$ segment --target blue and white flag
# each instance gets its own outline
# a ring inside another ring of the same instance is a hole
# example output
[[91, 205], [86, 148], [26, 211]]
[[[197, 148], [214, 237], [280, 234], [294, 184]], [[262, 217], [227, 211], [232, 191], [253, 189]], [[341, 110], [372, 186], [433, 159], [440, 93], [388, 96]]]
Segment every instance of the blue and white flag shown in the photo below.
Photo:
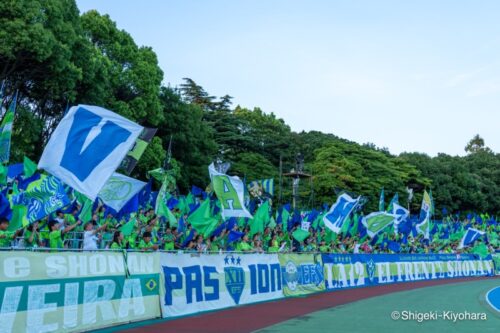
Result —
[[22, 205], [26, 206], [27, 210], [26, 216], [23, 219], [23, 226], [41, 219], [71, 203], [65, 191], [64, 186], [56, 177], [42, 175], [40, 179], [28, 185], [26, 191], [12, 197], [12, 205]]
[[247, 187], [248, 190], [250, 194], [254, 197], [260, 197], [265, 194], [269, 196], [274, 196], [274, 179], [270, 179], [256, 180], [249, 183]]
[[244, 217], [253, 218], [249, 211], [247, 209], [244, 204], [244, 185], [241, 179], [236, 176], [229, 176], [216, 170], [213, 163], [208, 167], [213, 189], [217, 196], [221, 204], [222, 210], [222, 215], [224, 218], [233, 217]]
[[396, 216], [394, 223], [394, 231], [397, 235], [398, 231], [399, 224], [405, 221], [406, 221], [409, 216], [409, 212], [407, 209], [396, 203], [393, 203], [393, 209], [392, 213]]
[[473, 228], [469, 228], [465, 233], [459, 245], [458, 249], [461, 249], [472, 244], [478, 239], [485, 234], [485, 232]]
[[325, 225], [331, 230], [336, 233], [340, 232], [344, 223], [351, 212], [355, 209], [358, 204], [361, 197], [359, 197], [356, 199], [351, 198], [348, 194], [344, 193], [338, 197], [336, 202], [332, 206], [327, 214], [323, 217], [323, 221]]
[[147, 183], [126, 176], [118, 173], [114, 173], [108, 180], [102, 189], [99, 191], [98, 198], [100, 198], [104, 204], [112, 208], [118, 212], [126, 205], [128, 201], [142, 189]]
[[94, 200], [106, 182], [111, 177], [142, 131], [143, 127], [113, 112], [97, 106], [80, 105], [71, 108], [58, 125], [45, 148], [38, 165], [39, 169], [44, 169], [81, 193]]
[[419, 223], [415, 225], [416, 230], [418, 234], [423, 234], [425, 239], [429, 239], [430, 237], [430, 213], [427, 211], [425, 216], [423, 220]]

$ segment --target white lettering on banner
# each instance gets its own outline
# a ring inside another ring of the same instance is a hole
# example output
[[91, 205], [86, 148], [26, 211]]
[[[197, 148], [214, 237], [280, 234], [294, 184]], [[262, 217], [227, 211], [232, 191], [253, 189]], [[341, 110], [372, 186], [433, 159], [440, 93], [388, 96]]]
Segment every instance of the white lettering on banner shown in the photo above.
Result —
[[12, 332], [14, 321], [16, 316], [16, 312], [19, 306], [20, 301], [23, 289], [23, 287], [7, 287], [4, 292], [4, 296], [2, 301], [2, 305], [0, 309], [0, 333], [5, 333]]
[[127, 318], [132, 310], [136, 316], [145, 314], [145, 308], [144, 303], [142, 297], [142, 293], [139, 279], [127, 279], [125, 281], [119, 307], [119, 318]]
[[[94, 324], [97, 320], [97, 307], [99, 307], [101, 311], [102, 319], [106, 321], [114, 319], [116, 317], [111, 303], [109, 302], [113, 297], [115, 289], [115, 283], [111, 280], [98, 280], [96, 281], [85, 281], [84, 285], [83, 324]], [[101, 288], [101, 296], [98, 296], [99, 292]]]
[[[44, 316], [48, 313], [56, 310], [58, 305], [63, 308], [63, 315], [61, 319], [61, 328], [68, 329], [77, 327], [79, 322], [79, 307], [78, 300], [80, 292], [83, 292], [83, 299], [81, 321], [83, 325], [95, 324], [100, 320], [110, 322], [125, 318], [144, 315], [146, 311], [141, 286], [141, 280], [137, 278], [125, 279], [116, 314], [111, 301], [115, 295], [116, 283], [112, 280], [102, 279], [104, 280], [87, 281], [79, 283], [75, 282], [62, 284], [40, 284], [27, 287], [9, 287], [5, 288], [0, 310], [0, 333], [12, 332], [14, 323], [19, 306], [23, 291], [27, 289], [27, 317], [26, 332], [51, 332], [60, 328], [58, 323], [45, 324]], [[52, 299], [63, 299], [63, 304], [47, 302], [47, 294], [56, 294], [51, 296]]]
[[72, 328], [77, 326], [78, 320], [78, 307], [79, 283], [67, 283], [64, 288], [65, 291], [64, 296], [64, 322], [63, 326], [66, 330], [66, 328]]
[[[356, 262], [352, 264], [345, 264], [337, 263], [339, 264], [325, 263], [324, 266], [326, 272], [325, 276], [327, 288], [332, 289], [344, 288], [351, 287], [357, 287], [365, 285], [365, 269], [363, 263], [359, 262]], [[333, 272], [338, 272], [338, 276], [334, 276]], [[347, 273], [345, 266], [349, 267]]]
[[140, 274], [151, 273], [155, 272], [157, 268], [155, 267], [154, 266], [154, 258], [151, 256], [147, 255], [144, 255], [140, 256], [129, 256], [128, 259], [128, 267], [131, 274]]
[[28, 259], [23, 257], [13, 257], [5, 259], [4, 264], [4, 273], [6, 277], [11, 278], [20, 278], [29, 276], [30, 272], [30, 263]]
[[[491, 262], [487, 260], [456, 260], [454, 261], [432, 261], [426, 262], [422, 261], [388, 262], [379, 262], [374, 265], [373, 275], [369, 276], [370, 281], [380, 284], [387, 284], [397, 282], [403, 282], [436, 279], [460, 277], [481, 276], [493, 274], [493, 270]], [[365, 284], [365, 271], [366, 263], [357, 262], [348, 264], [334, 263], [324, 263], [326, 285], [328, 289], [334, 289], [361, 286]], [[376, 277], [376, 280], [371, 280]]]
[[45, 264], [47, 268], [47, 275], [50, 277], [56, 278], [63, 277], [67, 275], [67, 268], [65, 264], [65, 258], [62, 256], [58, 256], [54, 255], [52, 256], [48, 256], [45, 261]]
[[28, 286], [28, 303], [27, 310], [28, 312], [26, 325], [26, 332], [41, 333], [55, 331], [58, 327], [58, 323], [44, 324], [44, 317], [46, 313], [57, 310], [57, 303], [46, 303], [45, 296], [49, 293], [56, 293], [60, 291], [60, 284], [49, 284], [47, 285]]
[[[90, 255], [69, 255], [65, 256], [53, 255], [47, 257], [45, 261], [47, 275], [52, 278], [73, 277], [100, 276], [111, 274], [124, 274], [125, 270], [123, 255], [113, 254], [92, 254]], [[155, 273], [157, 269], [154, 264], [154, 257], [145, 255], [128, 255], [128, 266], [130, 274], [142, 274]]]
[[162, 253], [160, 257], [165, 284], [164, 293], [161, 297], [162, 312], [164, 317], [182, 315], [204, 311], [224, 308], [240, 304], [246, 304], [275, 299], [283, 297], [281, 269], [277, 255], [244, 254], [208, 255], [172, 254]]

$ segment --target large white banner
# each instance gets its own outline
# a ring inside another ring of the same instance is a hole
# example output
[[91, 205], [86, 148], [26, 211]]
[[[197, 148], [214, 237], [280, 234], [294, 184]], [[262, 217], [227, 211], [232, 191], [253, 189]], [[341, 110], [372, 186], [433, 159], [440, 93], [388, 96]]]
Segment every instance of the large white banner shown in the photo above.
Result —
[[38, 167], [52, 174], [81, 193], [94, 200], [101, 189], [117, 168], [142, 131], [143, 127], [113, 112], [97, 106], [80, 105], [71, 108], [58, 125], [45, 148], [39, 163]]
[[119, 252], [54, 252], [50, 253], [18, 251], [8, 252], [3, 250], [0, 254], [0, 333], [81, 332], [121, 324], [160, 317], [159, 294], [159, 253], [130, 253], [126, 256]]
[[224, 308], [241, 304], [247, 304], [262, 301], [283, 298], [281, 269], [277, 254], [230, 254], [218, 255], [161, 253], [160, 259], [161, 269], [164, 279], [160, 295], [163, 317], [169, 317], [185, 315], [204, 311]]

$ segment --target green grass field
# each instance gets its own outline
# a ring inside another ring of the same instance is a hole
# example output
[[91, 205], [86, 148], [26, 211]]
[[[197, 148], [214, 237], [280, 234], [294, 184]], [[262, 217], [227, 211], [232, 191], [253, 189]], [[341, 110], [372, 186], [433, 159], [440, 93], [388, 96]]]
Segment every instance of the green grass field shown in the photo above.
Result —
[[[394, 293], [387, 295], [376, 297], [316, 312], [268, 327], [258, 331], [259, 333], [328, 332], [401, 332], [405, 333], [424, 332], [500, 332], [500, 314], [492, 310], [486, 303], [484, 299], [486, 291], [500, 285], [500, 279], [493, 279], [430, 287]], [[479, 320], [459, 320], [453, 321], [453, 315], [466, 313], [479, 313], [484, 315], [478, 315]], [[418, 322], [418, 316], [423, 316], [424, 312], [435, 317], [431, 320]], [[412, 315], [405, 311], [412, 311], [414, 320], [402, 320], [402, 315], [406, 318]], [[391, 318], [394, 311], [398, 312], [400, 318], [396, 320]], [[481, 320], [485, 315], [487, 320]], [[331, 297], [335, 297], [334, 292]]]

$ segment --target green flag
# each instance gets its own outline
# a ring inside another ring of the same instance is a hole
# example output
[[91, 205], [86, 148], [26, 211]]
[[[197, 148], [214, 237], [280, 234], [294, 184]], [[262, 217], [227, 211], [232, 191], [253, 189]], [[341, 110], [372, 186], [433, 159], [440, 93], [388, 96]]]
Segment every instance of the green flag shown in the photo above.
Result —
[[252, 236], [258, 232], [263, 233], [265, 226], [269, 223], [270, 219], [269, 208], [269, 201], [267, 200], [263, 203], [262, 203], [255, 213], [255, 214], [252, 220], [250, 220], [250, 236]]
[[313, 222], [312, 225], [313, 229], [315, 229], [315, 230], [323, 226], [322, 221], [323, 223], [323, 218], [326, 213], [320, 213]]
[[15, 231], [19, 229], [28, 224], [28, 221], [26, 216], [27, 214], [27, 207], [23, 205], [14, 205], [12, 208], [12, 216], [9, 224], [8, 231]]
[[24, 174], [25, 178], [31, 177], [36, 171], [38, 167], [37, 166], [33, 161], [28, 158], [29, 157], [24, 156], [23, 166], [24, 168]]
[[472, 253], [478, 255], [483, 259], [487, 256], [489, 255], [488, 249], [486, 245], [484, 243], [480, 243], [472, 248]]
[[182, 196], [180, 198], [179, 196], [179, 201], [177, 205], [177, 207], [182, 213], [183, 214], [188, 214], [189, 212], [189, 205], [188, 205], [186, 197]]
[[355, 215], [352, 218], [353, 222], [350, 227], [349, 232], [351, 236], [354, 236], [358, 234], [358, 228], [359, 216], [357, 214], [353, 214]]
[[11, 138], [13, 123], [15, 115], [16, 106], [17, 100], [17, 93], [16, 93], [9, 107], [9, 108], [5, 114], [1, 124], [0, 125], [0, 163], [6, 163], [9, 161], [10, 153]]
[[82, 207], [78, 216], [78, 220], [79, 219], [84, 223], [86, 223], [92, 220], [92, 210], [93, 204], [92, 200], [89, 199], [85, 197], [85, 201], [83, 203]]
[[73, 192], [77, 202], [80, 206], [81, 208], [78, 217], [83, 223], [87, 223], [88, 222], [92, 219], [92, 215], [93, 201], [81, 193], [75, 190]]
[[0, 185], [5, 185], [7, 183], [8, 169], [8, 168], [1, 163], [0, 164]]
[[288, 222], [290, 218], [290, 213], [287, 209], [283, 208], [282, 211], [281, 216], [282, 226], [282, 230], [284, 230], [286, 232], [288, 229]]
[[207, 199], [189, 216], [187, 220], [198, 233], [204, 235], [204, 237], [209, 237], [214, 230], [217, 227], [218, 219], [210, 214], [210, 200]]
[[272, 229], [274, 229], [276, 226], [276, 222], [274, 218], [274, 216], [273, 218], [271, 215], [270, 220], [267, 226]]
[[302, 242], [309, 236], [309, 232], [304, 230], [300, 228], [297, 228], [292, 234], [293, 238], [297, 240], [298, 242]]
[[386, 212], [391, 214], [393, 212], [393, 208], [394, 204], [399, 204], [399, 198], [398, 193], [396, 193], [391, 200], [387, 208]]
[[135, 219], [131, 219], [131, 220], [119, 228], [119, 229], [125, 237], [127, 237], [131, 235], [134, 229], [136, 224], [136, 220]]
[[170, 195], [167, 191], [168, 182], [166, 180], [162, 185], [162, 186], [158, 194], [155, 207], [155, 212], [158, 216], [163, 217], [164, 217], [168, 220], [171, 227], [176, 227], [178, 224], [177, 220], [173, 213], [171, 212], [166, 203]]
[[347, 234], [352, 224], [352, 218], [349, 216], [345, 221], [342, 226], [340, 233], [345, 237]]

